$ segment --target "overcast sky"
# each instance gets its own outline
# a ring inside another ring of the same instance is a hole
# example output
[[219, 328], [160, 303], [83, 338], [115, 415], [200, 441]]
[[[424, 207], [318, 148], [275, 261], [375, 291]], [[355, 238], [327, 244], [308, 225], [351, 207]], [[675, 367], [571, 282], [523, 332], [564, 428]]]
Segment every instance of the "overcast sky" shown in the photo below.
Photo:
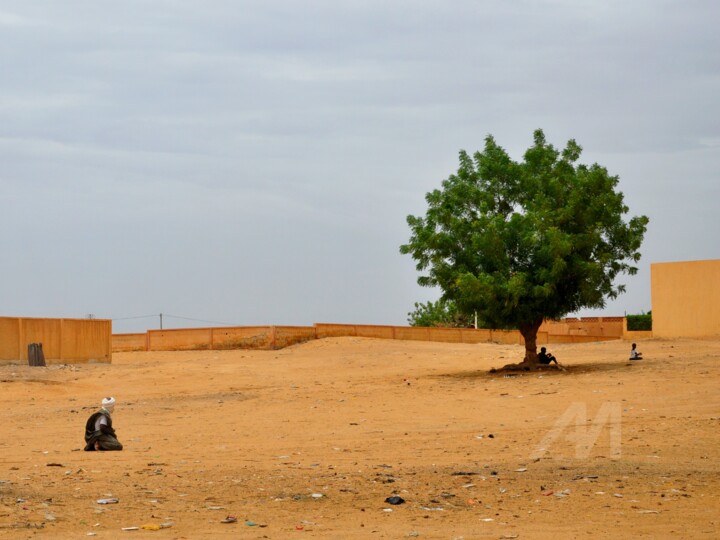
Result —
[[602, 311], [610, 316], [651, 310], [650, 263], [720, 258], [720, 2], [684, 0], [511, 1], [151, 0], [100, 1], [0, 0], [0, 316], [112, 318], [115, 333], [158, 328], [160, 312], [166, 327], [207, 326], [213, 322], [240, 325], [342, 323], [405, 324], [415, 301], [437, 300], [439, 291], [418, 287], [414, 261], [397, 250], [410, 238], [405, 216], [425, 213], [424, 195], [457, 169], [458, 150], [477, 151], [489, 133], [517, 160], [532, 142], [532, 131], [540, 127], [556, 147], [574, 137], [584, 148], [581, 163], [598, 162], [618, 176], [631, 216], [645, 214], [650, 218], [637, 277], [622, 277], [629, 291]]

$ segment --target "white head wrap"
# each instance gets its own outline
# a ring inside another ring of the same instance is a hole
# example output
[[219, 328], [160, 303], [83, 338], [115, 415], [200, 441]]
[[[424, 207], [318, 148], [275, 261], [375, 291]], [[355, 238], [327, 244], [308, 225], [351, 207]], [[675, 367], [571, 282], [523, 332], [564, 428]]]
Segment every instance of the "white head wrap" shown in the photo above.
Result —
[[102, 400], [102, 408], [106, 409], [108, 412], [112, 413], [114, 407], [116, 402], [114, 397], [107, 397]]

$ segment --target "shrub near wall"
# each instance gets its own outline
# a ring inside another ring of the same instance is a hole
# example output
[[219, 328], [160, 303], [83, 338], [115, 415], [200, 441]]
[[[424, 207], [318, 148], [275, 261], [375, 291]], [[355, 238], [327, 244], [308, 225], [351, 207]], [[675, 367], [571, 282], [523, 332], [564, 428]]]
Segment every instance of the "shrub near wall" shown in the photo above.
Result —
[[652, 316], [651, 312], [646, 314], [634, 315], [626, 315], [627, 323], [627, 331], [652, 331]]

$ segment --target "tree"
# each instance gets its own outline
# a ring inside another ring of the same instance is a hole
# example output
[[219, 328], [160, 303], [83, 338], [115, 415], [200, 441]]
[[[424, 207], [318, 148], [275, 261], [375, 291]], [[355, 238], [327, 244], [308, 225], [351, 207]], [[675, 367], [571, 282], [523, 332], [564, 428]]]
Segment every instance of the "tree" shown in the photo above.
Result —
[[615, 298], [626, 289], [623, 284], [614, 284], [618, 274], [636, 274], [640, 248], [649, 220], [644, 216], [623, 220], [628, 211], [622, 193], [616, 190], [618, 178], [599, 165], [576, 164], [583, 149], [572, 139], [561, 152], [548, 143], [541, 129], [534, 133], [534, 144], [525, 152], [523, 161], [515, 162], [491, 135], [486, 138], [484, 150], [471, 156], [464, 151], [460, 151], [458, 171], [442, 182], [442, 187], [425, 195], [428, 207], [425, 217], [407, 216], [411, 233], [409, 242], [400, 247], [400, 252], [414, 257], [418, 271], [426, 272], [417, 279], [421, 286], [440, 286], [443, 300], [455, 302], [462, 313], [476, 312], [485, 323], [497, 328], [517, 328], [524, 337], [526, 349], [522, 368], [537, 364], [537, 332], [544, 319], [559, 319], [582, 308], [603, 308], [607, 298]]
[[408, 322], [411, 326], [434, 327], [456, 327], [465, 328], [474, 327], [474, 316], [469, 316], [458, 311], [457, 305], [452, 301], [441, 299], [435, 302], [419, 303], [414, 303], [415, 311], [408, 313]]

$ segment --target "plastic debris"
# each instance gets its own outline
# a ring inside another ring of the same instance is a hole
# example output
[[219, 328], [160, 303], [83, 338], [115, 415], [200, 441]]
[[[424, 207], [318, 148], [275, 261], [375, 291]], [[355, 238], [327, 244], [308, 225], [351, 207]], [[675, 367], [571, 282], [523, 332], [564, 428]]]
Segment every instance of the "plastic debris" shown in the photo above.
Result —
[[514, 472], [525, 472], [529, 469], [525, 468], [519, 468], [514, 470], [516, 471]]
[[127, 531], [133, 531], [138, 530], [141, 528], [134, 526], [130, 526], [132, 527], [124, 527], [120, 530]]
[[245, 524], [247, 526], [254, 527], [252, 526], [257, 526], [257, 523], [253, 521], [246, 521]]
[[221, 523], [235, 523], [237, 522], [237, 518], [236, 516], [228, 515], [225, 519], [221, 520]]
[[106, 498], [102, 499], [98, 499], [96, 502], [99, 504], [107, 505], [108, 504], [116, 504], [120, 501], [119, 500], [118, 498]]
[[385, 502], [392, 505], [399, 505], [405, 503], [405, 501], [402, 497], [396, 496], [391, 496], [387, 498], [386, 497]]
[[145, 524], [141, 526], [141, 529], [146, 530], [158, 530], [162, 529], [162, 526], [158, 524]]

